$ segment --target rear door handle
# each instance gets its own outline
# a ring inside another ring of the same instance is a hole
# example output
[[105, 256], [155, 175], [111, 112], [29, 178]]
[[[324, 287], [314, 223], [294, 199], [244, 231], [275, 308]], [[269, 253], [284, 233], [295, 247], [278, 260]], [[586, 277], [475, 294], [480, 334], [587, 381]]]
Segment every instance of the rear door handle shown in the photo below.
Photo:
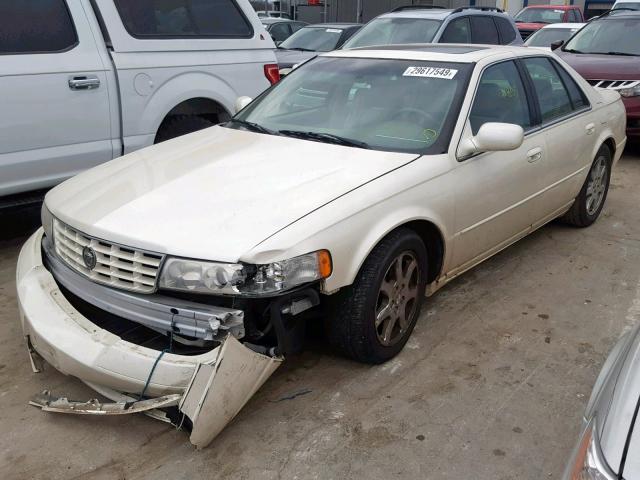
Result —
[[68, 84], [70, 89], [75, 90], [90, 90], [99, 88], [100, 84], [100, 79], [96, 76], [88, 75], [86, 76], [75, 76], [69, 79]]
[[595, 124], [593, 123], [591, 123], [585, 126], [585, 130], [587, 135], [592, 135], [595, 131]]
[[542, 157], [542, 153], [543, 151], [541, 147], [537, 147], [532, 149], [527, 152], [527, 159], [529, 163], [532, 163], [537, 161], [541, 159]]

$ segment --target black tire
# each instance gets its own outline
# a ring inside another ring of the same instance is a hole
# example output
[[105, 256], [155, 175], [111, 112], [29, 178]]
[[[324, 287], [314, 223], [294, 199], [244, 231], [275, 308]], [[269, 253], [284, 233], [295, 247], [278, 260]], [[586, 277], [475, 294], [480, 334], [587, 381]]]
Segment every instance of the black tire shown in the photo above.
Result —
[[[587, 227], [594, 223], [599, 216], [604, 206], [607, 197], [610, 181], [611, 171], [612, 155], [608, 146], [604, 145], [598, 151], [582, 188], [579, 194], [571, 208], [563, 217], [564, 222], [574, 226], [582, 228]], [[603, 179], [597, 183], [597, 188], [602, 191], [598, 201], [597, 208], [590, 204], [590, 193], [594, 187], [594, 175], [600, 167], [600, 164], [604, 166]]]
[[155, 144], [190, 133], [210, 127], [214, 124], [212, 121], [204, 117], [195, 115], [176, 115], [165, 120], [161, 125], [158, 131], [154, 142]]
[[[376, 246], [366, 259], [353, 284], [337, 294], [332, 301], [332, 308], [326, 323], [327, 335], [331, 344], [343, 354], [355, 360], [366, 363], [379, 364], [392, 358], [401, 351], [411, 334], [418, 318], [425, 294], [427, 274], [427, 249], [420, 237], [413, 230], [402, 228], [389, 234]], [[379, 337], [380, 333], [375, 325], [376, 311], [380, 308], [379, 301], [384, 294], [381, 290], [384, 280], [389, 286], [390, 269], [399, 257], [401, 267], [403, 259], [411, 259], [407, 270], [417, 263], [417, 279], [405, 283], [417, 286], [417, 295], [410, 305], [397, 306], [402, 312], [408, 309], [413, 313], [405, 316], [404, 324], [406, 328], [399, 327], [395, 344], [384, 345]]]

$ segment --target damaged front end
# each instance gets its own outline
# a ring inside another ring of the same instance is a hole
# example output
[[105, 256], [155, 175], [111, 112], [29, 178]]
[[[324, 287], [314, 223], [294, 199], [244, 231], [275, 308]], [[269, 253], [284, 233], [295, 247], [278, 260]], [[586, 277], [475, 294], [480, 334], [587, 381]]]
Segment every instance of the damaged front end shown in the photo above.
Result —
[[319, 304], [318, 286], [306, 286], [279, 296], [261, 299], [207, 298], [180, 294], [140, 294], [100, 285], [73, 270], [57, 253], [41, 229], [29, 239], [21, 252], [18, 264], [17, 283], [21, 318], [34, 371], [39, 371], [40, 357], [62, 372], [77, 377], [112, 402], [74, 401], [45, 392], [33, 398], [31, 404], [50, 412], [90, 415], [117, 415], [141, 413], [191, 430], [191, 442], [200, 449], [208, 445], [282, 363], [284, 356], [299, 349], [304, 327], [300, 314]]

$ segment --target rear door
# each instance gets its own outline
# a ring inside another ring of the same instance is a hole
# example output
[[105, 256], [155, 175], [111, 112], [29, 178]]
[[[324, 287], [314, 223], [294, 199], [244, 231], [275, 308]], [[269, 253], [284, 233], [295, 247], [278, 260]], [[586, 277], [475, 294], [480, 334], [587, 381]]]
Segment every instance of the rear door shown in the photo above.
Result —
[[0, 196], [50, 187], [80, 171], [111, 159], [113, 155], [106, 71], [80, 0], [22, 0], [0, 2], [0, 100], [2, 105], [0, 119]]

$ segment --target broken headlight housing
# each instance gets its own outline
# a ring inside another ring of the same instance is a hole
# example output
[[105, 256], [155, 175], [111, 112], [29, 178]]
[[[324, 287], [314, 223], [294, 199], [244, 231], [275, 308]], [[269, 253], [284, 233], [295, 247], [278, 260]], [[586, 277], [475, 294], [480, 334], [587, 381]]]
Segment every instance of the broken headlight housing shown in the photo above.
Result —
[[207, 294], [228, 295], [265, 296], [274, 295], [301, 285], [326, 278], [332, 273], [331, 257], [326, 249], [285, 260], [262, 265], [257, 265], [238, 263], [226, 263], [183, 259], [170, 257], [165, 261], [159, 281], [159, 288], [164, 289]]

